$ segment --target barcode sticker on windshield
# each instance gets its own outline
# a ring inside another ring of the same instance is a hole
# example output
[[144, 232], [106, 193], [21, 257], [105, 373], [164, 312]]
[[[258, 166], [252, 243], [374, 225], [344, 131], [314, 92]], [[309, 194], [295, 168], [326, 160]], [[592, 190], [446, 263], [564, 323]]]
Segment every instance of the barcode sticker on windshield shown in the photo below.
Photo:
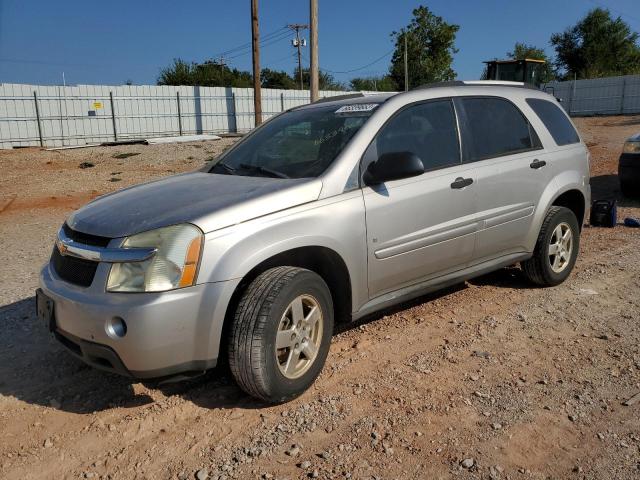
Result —
[[335, 111], [336, 114], [341, 113], [346, 113], [367, 112], [371, 111], [379, 105], [375, 103], [371, 104], [358, 104], [346, 105], [341, 107]]

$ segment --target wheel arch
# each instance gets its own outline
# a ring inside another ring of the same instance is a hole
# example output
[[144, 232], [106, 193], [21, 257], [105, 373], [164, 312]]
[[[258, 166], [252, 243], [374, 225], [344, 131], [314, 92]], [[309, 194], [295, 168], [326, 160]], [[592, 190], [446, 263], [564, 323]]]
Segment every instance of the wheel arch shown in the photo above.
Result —
[[220, 345], [221, 349], [226, 348], [224, 340], [227, 336], [234, 317], [235, 311], [242, 295], [250, 283], [262, 273], [267, 270], [279, 266], [292, 266], [307, 269], [317, 274], [325, 281], [332, 295], [334, 319], [335, 324], [351, 320], [352, 298], [352, 285], [349, 270], [343, 258], [334, 250], [325, 246], [313, 245], [293, 248], [283, 251], [263, 260], [248, 271], [236, 287], [228, 303], [225, 314]]
[[578, 221], [578, 226], [581, 231], [585, 221], [586, 203], [585, 197], [579, 189], [573, 188], [560, 193], [552, 202], [550, 206], [558, 206], [567, 208], [574, 213]]
[[540, 197], [534, 214], [534, 218], [527, 236], [526, 250], [533, 253], [540, 229], [549, 210], [553, 206], [560, 206], [568, 208], [575, 213], [581, 230], [589, 207], [590, 191], [587, 173], [579, 170], [565, 170], [553, 178], [547, 185]]

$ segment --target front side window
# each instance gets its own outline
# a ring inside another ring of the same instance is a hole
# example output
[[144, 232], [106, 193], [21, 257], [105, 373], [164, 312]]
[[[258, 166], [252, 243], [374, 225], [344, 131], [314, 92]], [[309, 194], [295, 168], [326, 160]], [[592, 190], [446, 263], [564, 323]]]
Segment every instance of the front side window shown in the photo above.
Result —
[[376, 158], [386, 153], [404, 152], [408, 151], [418, 156], [422, 161], [426, 170], [432, 170], [458, 164], [460, 163], [458, 136], [453, 106], [451, 100], [437, 100], [414, 105], [402, 110], [396, 115], [380, 130], [374, 142]]
[[320, 106], [287, 112], [269, 121], [219, 159], [209, 171], [213, 173], [254, 176], [266, 176], [286, 178], [295, 178], [316, 177], [324, 172], [373, 112], [378, 104], [368, 104], [361, 108], [341, 108], [335, 105]]
[[563, 112], [558, 105], [546, 100], [534, 98], [529, 98], [525, 100], [538, 116], [549, 132], [558, 146], [562, 146], [570, 144], [579, 143], [580, 139], [575, 129], [567, 117]]
[[472, 162], [494, 157], [512, 154], [534, 149], [541, 148], [539, 139], [527, 120], [517, 107], [508, 100], [494, 97], [462, 97], [454, 99], [460, 119], [463, 150], [463, 158], [465, 162]]

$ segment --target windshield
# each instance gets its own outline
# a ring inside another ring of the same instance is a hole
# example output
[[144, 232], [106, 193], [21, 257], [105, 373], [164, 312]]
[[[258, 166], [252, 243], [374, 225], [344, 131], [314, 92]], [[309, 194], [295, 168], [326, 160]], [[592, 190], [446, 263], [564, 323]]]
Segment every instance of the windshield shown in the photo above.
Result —
[[213, 173], [253, 176], [265, 176], [287, 178], [296, 178], [315, 177], [323, 173], [333, 161], [374, 110], [377, 104], [358, 104], [340, 107], [335, 105], [296, 110], [285, 113], [269, 121], [222, 157], [209, 171]]

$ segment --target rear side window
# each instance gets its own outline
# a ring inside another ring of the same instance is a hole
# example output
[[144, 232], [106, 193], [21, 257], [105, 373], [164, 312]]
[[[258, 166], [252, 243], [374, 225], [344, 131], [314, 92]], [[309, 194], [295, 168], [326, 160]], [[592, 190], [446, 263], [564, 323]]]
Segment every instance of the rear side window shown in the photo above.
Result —
[[432, 170], [453, 165], [460, 164], [458, 136], [454, 109], [451, 101], [447, 99], [416, 104], [402, 110], [385, 125], [378, 134], [375, 140], [375, 144], [377, 151], [377, 157], [385, 153], [409, 151], [417, 155], [422, 161], [426, 170]]
[[454, 100], [460, 118], [463, 149], [463, 161], [472, 162], [521, 152], [541, 148], [540, 140], [526, 118], [518, 108], [508, 100], [494, 97], [459, 97]]
[[548, 130], [557, 145], [561, 146], [580, 142], [579, 136], [571, 123], [559, 106], [550, 101], [534, 98], [530, 98], [525, 100], [538, 116]]

